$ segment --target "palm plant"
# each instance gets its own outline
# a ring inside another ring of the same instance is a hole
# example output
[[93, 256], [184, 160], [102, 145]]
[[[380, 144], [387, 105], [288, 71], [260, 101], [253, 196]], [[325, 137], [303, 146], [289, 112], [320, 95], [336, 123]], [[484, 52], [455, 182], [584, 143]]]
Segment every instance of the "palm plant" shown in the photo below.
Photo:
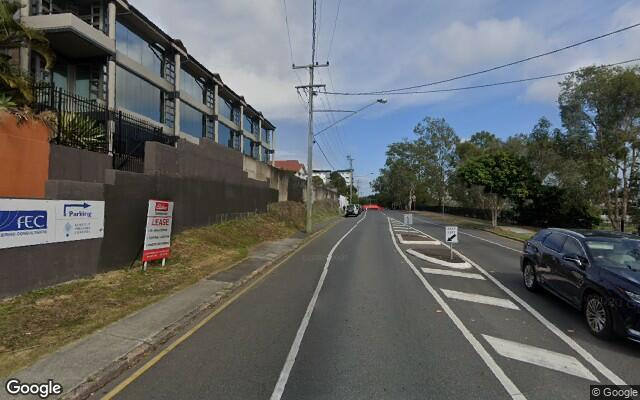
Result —
[[51, 70], [55, 61], [55, 55], [49, 47], [49, 43], [46, 37], [39, 32], [23, 25], [19, 20], [18, 15], [22, 6], [20, 0], [0, 0], [0, 90], [12, 96], [15, 102], [19, 104], [26, 104], [33, 100], [31, 81], [28, 75], [12, 62], [7, 52], [13, 50], [25, 47], [42, 56], [45, 61], [45, 67], [47, 71]]
[[96, 120], [88, 116], [78, 113], [64, 112], [59, 115], [60, 120], [58, 126], [54, 128], [55, 139], [56, 143], [70, 147], [75, 147], [92, 151], [105, 151], [107, 144], [105, 130]]

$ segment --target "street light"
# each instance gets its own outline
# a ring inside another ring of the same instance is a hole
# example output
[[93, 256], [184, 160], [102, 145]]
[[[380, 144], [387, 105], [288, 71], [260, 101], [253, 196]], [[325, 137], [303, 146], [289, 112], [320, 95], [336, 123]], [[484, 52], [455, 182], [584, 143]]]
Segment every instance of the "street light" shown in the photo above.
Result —
[[[379, 98], [373, 102], [364, 106], [356, 111], [339, 111], [342, 112], [349, 112], [350, 114], [338, 120], [326, 127], [320, 130], [314, 134], [314, 138], [315, 137], [327, 130], [331, 128], [341, 122], [366, 109], [367, 108], [372, 106], [378, 103], [385, 104], [389, 101], [385, 98]], [[333, 112], [337, 112], [337, 110], [330, 110]], [[322, 111], [329, 111], [327, 110], [319, 110]]]

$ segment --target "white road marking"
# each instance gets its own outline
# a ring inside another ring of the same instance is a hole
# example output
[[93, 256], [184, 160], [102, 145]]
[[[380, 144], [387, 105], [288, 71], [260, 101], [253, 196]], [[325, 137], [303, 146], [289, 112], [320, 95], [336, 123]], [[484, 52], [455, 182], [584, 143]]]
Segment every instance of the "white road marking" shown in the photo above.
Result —
[[[510, 247], [490, 240], [471, 234], [461, 231], [458, 233], [468, 236], [472, 237], [479, 240], [484, 241], [503, 248], [519, 253], [523, 253], [521, 249], [515, 249]], [[435, 225], [435, 226], [444, 227], [445, 225], [438, 224], [430, 221], [428, 221], [423, 218], [419, 218], [419, 219], [428, 224]]]
[[282, 396], [290, 374], [298, 354], [303, 337], [305, 333], [320, 292], [323, 286], [333, 254], [336, 249], [345, 238], [362, 222], [366, 219], [367, 214], [366, 211], [364, 217], [361, 219], [342, 236], [333, 246], [328, 254], [321, 276], [301, 322], [290, 350], [273, 392], [270, 398], [272, 400], [280, 400]]
[[514, 293], [479, 265], [455, 249], [453, 251], [480, 271], [485, 276], [532, 315], [541, 323], [581, 356], [612, 383], [616, 385], [628, 385], [619, 377], [574, 340], [567, 335], [526, 302]]
[[[404, 253], [395, 239], [390, 222], [389, 225], [389, 231], [394, 245], [397, 251], [410, 267], [414, 273], [452, 321], [470, 343], [472, 347], [481, 358], [496, 377], [511, 397], [518, 400], [526, 400], [526, 398], [490, 355], [484, 347], [466, 327], [440, 295], [431, 285]], [[449, 272], [457, 272], [455, 271], [446, 271]]]
[[421, 268], [422, 272], [428, 274], [441, 275], [472, 279], [481, 280], [486, 280], [482, 275], [474, 273], [447, 270], [443, 269], [429, 268], [424, 267], [426, 268]]
[[445, 296], [449, 298], [454, 299], [490, 305], [516, 310], [519, 310], [519, 307], [509, 300], [501, 298], [471, 293], [462, 292], [451, 290], [445, 289], [441, 289]]
[[499, 354], [505, 357], [547, 368], [583, 378], [592, 381], [599, 382], [599, 380], [583, 365], [574, 357], [560, 353], [529, 345], [485, 335], [483, 336], [495, 350]]
[[458, 269], [470, 269], [471, 265], [467, 262], [458, 263], [441, 260], [437, 258], [431, 257], [424, 254], [418, 252], [412, 249], [407, 249], [406, 252], [422, 260], [429, 262], [429, 263], [441, 265], [449, 268]]
[[[396, 235], [398, 239], [401, 244], [412, 245], [441, 245], [441, 242], [436, 240], [423, 240], [425, 241], [417, 240], [404, 240], [402, 234], [398, 233]], [[425, 236], [420, 236], [421, 238], [430, 239]]]

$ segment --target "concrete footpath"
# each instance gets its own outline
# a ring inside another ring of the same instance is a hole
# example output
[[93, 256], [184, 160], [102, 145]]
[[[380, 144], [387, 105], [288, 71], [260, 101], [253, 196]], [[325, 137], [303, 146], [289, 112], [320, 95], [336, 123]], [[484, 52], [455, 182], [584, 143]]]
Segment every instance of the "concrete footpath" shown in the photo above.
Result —
[[[47, 379], [52, 379], [63, 386], [63, 399], [83, 399], [132, 366], [145, 355], [170, 339], [179, 331], [200, 317], [208, 310], [216, 306], [235, 289], [249, 282], [254, 277], [287, 256], [306, 241], [311, 240], [323, 230], [329, 228], [338, 221], [332, 220], [315, 226], [313, 235], [298, 234], [291, 238], [263, 243], [252, 248], [246, 258], [230, 267], [206, 278], [189, 287], [169, 296], [64, 347], [9, 377], [3, 378], [3, 386], [9, 378], [16, 378], [25, 383], [46, 383]], [[0, 399], [16, 399], [4, 390], [0, 390]]]

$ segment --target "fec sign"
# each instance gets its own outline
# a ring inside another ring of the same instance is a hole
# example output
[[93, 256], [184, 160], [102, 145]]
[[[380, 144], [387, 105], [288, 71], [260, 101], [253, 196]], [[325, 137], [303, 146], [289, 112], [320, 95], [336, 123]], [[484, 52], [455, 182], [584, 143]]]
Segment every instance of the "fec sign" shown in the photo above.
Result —
[[100, 238], [104, 236], [104, 201], [52, 200], [0, 199], [0, 249], [7, 248], [42, 244]]
[[145, 237], [143, 250], [142, 261], [144, 262], [168, 258], [170, 254], [170, 241], [172, 222], [172, 216], [174, 203], [169, 201], [149, 200], [147, 216], [147, 220]]

